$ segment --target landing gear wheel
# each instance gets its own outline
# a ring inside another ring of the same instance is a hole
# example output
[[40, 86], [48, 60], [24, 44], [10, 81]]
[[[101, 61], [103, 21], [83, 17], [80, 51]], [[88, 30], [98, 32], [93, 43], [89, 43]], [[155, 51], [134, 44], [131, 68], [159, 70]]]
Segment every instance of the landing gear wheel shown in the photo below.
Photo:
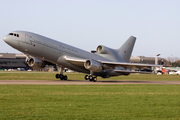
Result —
[[55, 74], [57, 75], [55, 76], [57, 79], [60, 78], [59, 74]]
[[92, 75], [85, 75], [84, 79], [85, 77], [85, 80], [87, 80], [95, 82], [97, 81], [97, 76], [93, 77]]
[[87, 75], [85, 75], [85, 80], [88, 80], [89, 78], [89, 76]]
[[64, 68], [62, 67], [60, 67], [60, 74], [57, 74], [54, 76], [58, 79], [63, 80], [67, 80], [69, 78], [65, 75], [63, 75], [63, 72]]
[[89, 81], [94, 81], [94, 78], [91, 74], [89, 77]]
[[67, 76], [66, 75], [63, 77], [65, 81], [66, 79], [67, 81]]
[[60, 73], [59, 78], [62, 80], [64, 80], [64, 76], [61, 74]]
[[97, 81], [97, 77], [94, 77], [93, 80], [95, 83]]
[[89, 80], [92, 80], [93, 78], [93, 76], [91, 75], [89, 75]]

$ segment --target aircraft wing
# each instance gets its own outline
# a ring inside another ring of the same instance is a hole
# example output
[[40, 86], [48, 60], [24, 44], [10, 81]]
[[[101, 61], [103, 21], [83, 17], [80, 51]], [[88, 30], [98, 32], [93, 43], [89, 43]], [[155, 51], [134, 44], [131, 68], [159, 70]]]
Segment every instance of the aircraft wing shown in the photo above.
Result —
[[102, 64], [104, 64], [112, 66], [117, 66], [127, 68], [140, 68], [138, 69], [142, 68], [155, 67], [162, 67], [162, 65], [147, 64], [136, 63], [132, 63], [120, 62], [113, 62], [105, 61], [101, 61]]
[[148, 72], [140, 71], [135, 71], [123, 70], [114, 70], [115, 72], [124, 73], [135, 73], [148, 74], [152, 74], [152, 72]]
[[79, 58], [66, 56], [64, 57], [65, 59], [66, 60], [71, 63], [75, 65], [82, 66], [84, 66], [84, 64], [86, 61], [86, 59]]
[[[102, 66], [105, 65], [113, 68], [118, 67], [122, 67], [126, 69], [129, 68], [137, 68], [141, 69], [142, 68], [157, 67], [162, 67], [162, 65], [148, 64], [134, 63], [119, 62], [115, 62], [105, 61], [98, 60], [96, 61], [102, 64]], [[76, 65], [80, 66], [84, 66], [84, 64], [88, 59], [79, 58], [66, 56], [64, 58], [69, 62]], [[130, 72], [132, 72], [131, 70]]]

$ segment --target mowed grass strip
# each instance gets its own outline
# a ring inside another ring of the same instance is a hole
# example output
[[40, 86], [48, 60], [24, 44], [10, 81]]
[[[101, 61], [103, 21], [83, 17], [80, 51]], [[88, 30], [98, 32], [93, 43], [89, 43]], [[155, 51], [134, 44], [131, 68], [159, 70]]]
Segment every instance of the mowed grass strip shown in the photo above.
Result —
[[7, 119], [7, 120], [14, 119], [74, 119], [82, 120], [87, 119], [132, 119], [136, 120], [143, 119], [162, 119], [166, 120], [171, 119], [180, 119], [180, 85], [46, 85], [0, 85], [0, 120]]
[[[59, 80], [61, 79], [56, 79], [55, 76], [58, 73], [42, 72], [0, 72], [0, 80]], [[137, 81], [141, 80], [152, 81], [179, 81], [180, 79], [180, 75], [166, 75], [142, 74], [132, 74], [128, 76], [120, 76], [108, 78], [105, 79], [100, 77], [96, 78], [99, 80], [128, 80]], [[68, 76], [68, 80], [85, 80], [84, 77], [87, 74], [77, 73], [63, 73]]]

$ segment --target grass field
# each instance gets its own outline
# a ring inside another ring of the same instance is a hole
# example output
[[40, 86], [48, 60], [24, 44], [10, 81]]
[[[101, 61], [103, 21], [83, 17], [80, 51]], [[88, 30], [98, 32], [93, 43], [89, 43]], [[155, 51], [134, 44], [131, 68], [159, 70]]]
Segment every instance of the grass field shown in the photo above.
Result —
[[[0, 72], [0, 80], [58, 80], [55, 77], [55, 71], [54, 73], [46, 72]], [[99, 77], [96, 79], [101, 80], [132, 80], [137, 81], [141, 80], [154, 81], [152, 80], [159, 81], [179, 81], [180, 79], [180, 75], [161, 75], [145, 74], [132, 74], [128, 76], [123, 76], [113, 77], [106, 79]], [[85, 74], [79, 73], [66, 73], [64, 74], [68, 76], [68, 80], [84, 80], [84, 78]]]
[[180, 85], [53, 85], [55, 86], [49, 85], [0, 85], [0, 119], [8, 119], [6, 120], [15, 119], [66, 119], [117, 119], [136, 119], [134, 120], [147, 119], [151, 120], [154, 119], [180, 119]]
[[[180, 120], [180, 85], [145, 85], [0, 85], [0, 120], [21, 119], [53, 119], [82, 119], [119, 119], [150, 120], [154, 119], [173, 120]], [[0, 80], [55, 80], [54, 76], [57, 73], [29, 72], [21, 72], [23, 73], [15, 72], [0, 72]], [[143, 80], [153, 80], [176, 81], [180, 80], [180, 76], [174, 75], [141, 75], [133, 74], [129, 76], [125, 76], [113, 77], [108, 79], [98, 78], [98, 80], [136, 80], [134, 81]], [[66, 75], [68, 75], [70, 80], [84, 80], [84, 74], [78, 74], [70, 73]]]

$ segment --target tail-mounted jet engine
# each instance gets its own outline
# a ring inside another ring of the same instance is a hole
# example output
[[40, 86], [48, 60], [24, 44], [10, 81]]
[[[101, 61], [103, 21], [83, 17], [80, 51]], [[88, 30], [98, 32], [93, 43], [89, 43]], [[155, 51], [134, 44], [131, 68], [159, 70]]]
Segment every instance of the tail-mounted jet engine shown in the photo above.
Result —
[[45, 67], [45, 62], [34, 57], [30, 58], [27, 62], [28, 65], [33, 68], [37, 69], [41, 69]]
[[102, 70], [102, 66], [101, 63], [98, 62], [94, 60], [87, 60], [84, 64], [84, 66], [85, 68], [94, 72], [100, 72]]
[[99, 45], [96, 50], [96, 54], [97, 54], [101, 56], [110, 60], [111, 61], [123, 61], [123, 60], [119, 55], [117, 49], [112, 49], [102, 45]]
[[112, 54], [113, 55], [114, 50], [105, 46], [101, 45], [99, 45], [96, 50], [97, 53], [102, 54], [110, 54], [111, 55]]

